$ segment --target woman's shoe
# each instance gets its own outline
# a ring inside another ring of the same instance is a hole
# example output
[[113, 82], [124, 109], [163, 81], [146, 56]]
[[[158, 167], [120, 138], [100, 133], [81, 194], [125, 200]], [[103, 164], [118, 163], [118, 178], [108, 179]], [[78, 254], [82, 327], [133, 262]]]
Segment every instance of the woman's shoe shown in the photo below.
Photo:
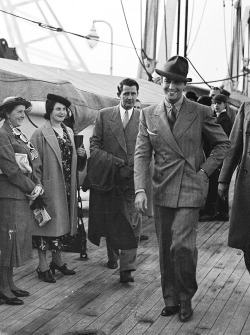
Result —
[[47, 270], [43, 272], [38, 268], [37, 267], [37, 271], [36, 269], [39, 279], [40, 279], [45, 282], [52, 283], [56, 283], [56, 281], [54, 277], [52, 275], [50, 271], [51, 270]]
[[30, 296], [30, 293], [28, 291], [20, 290], [22, 289], [19, 289], [15, 290], [11, 290], [12, 293], [17, 297], [26, 297]]
[[53, 262], [50, 263], [50, 268], [53, 274], [55, 274], [55, 270], [57, 270], [64, 274], [65, 275], [74, 275], [76, 272], [73, 270], [67, 268], [66, 263], [62, 266], [59, 266]]
[[16, 298], [18, 297], [10, 298], [6, 296], [2, 293], [0, 291], [0, 299], [3, 300], [6, 304], [11, 305], [20, 305], [24, 304], [23, 300]]

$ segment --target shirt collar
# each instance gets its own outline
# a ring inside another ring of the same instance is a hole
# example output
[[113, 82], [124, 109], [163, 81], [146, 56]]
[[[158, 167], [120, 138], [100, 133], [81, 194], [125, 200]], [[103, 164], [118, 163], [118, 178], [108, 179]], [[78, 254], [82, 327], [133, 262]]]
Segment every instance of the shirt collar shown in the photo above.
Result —
[[[175, 103], [174, 102], [174, 106], [178, 112], [180, 111], [184, 98], [183, 94], [180, 99]], [[165, 98], [164, 103], [165, 101], [165, 105], [168, 110], [172, 107], [171, 103]]]
[[[126, 110], [122, 107], [121, 102], [119, 106], [120, 111], [121, 119], [123, 119], [125, 111]], [[129, 118], [130, 118], [133, 112], [133, 108], [130, 109], [126, 111], [128, 111]]]

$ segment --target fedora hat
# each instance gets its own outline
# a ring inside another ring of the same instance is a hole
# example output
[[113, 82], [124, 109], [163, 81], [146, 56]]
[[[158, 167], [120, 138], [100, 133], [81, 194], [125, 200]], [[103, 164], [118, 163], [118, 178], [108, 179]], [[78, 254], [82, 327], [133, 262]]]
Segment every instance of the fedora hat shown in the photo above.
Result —
[[53, 94], [48, 94], [47, 96], [47, 100], [49, 100], [63, 104], [66, 108], [70, 108], [69, 107], [71, 104], [71, 102], [65, 98], [61, 96]]
[[31, 107], [31, 103], [23, 98], [21, 97], [8, 97], [4, 99], [2, 104], [0, 106], [0, 111], [1, 111], [6, 107], [13, 107], [13, 108], [19, 105], [21, 105], [25, 106], [25, 110], [26, 109], [30, 107]]
[[184, 82], [191, 82], [192, 80], [191, 78], [187, 78], [188, 71], [188, 67], [189, 68], [187, 59], [181, 56], [174, 56], [170, 58], [169, 58], [165, 64], [164, 65], [163, 69], [155, 69], [155, 72], [161, 76], [169, 78], [169, 79]]

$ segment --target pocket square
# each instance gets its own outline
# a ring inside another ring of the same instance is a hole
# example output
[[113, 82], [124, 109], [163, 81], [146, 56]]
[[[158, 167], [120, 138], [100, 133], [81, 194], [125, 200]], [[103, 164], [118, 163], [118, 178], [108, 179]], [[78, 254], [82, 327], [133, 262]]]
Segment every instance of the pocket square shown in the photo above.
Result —
[[155, 133], [151, 132], [148, 128], [147, 130], [148, 134], [151, 135], [157, 135], [157, 133]]

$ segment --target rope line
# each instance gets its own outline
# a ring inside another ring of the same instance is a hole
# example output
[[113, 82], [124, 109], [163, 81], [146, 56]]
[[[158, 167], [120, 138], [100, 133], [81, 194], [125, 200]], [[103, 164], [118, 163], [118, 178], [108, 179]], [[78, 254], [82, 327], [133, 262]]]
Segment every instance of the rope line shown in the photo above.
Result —
[[[83, 35], [68, 31], [63, 29], [64, 28], [56, 27], [52, 26], [47, 24], [32, 20], [18, 15], [5, 11], [0, 9], [0, 12], [4, 13], [29, 22], [36, 24], [40, 27], [46, 29], [56, 32], [60, 32], [69, 34], [75, 36], [83, 38], [89, 40], [95, 40], [95, 39], [88, 36]], [[132, 47], [119, 44], [113, 43], [113, 45], [121, 47], [130, 49], [134, 49], [141, 50], [140, 48], [136, 48], [135, 46]], [[99, 40], [97, 41], [106, 44], [110, 44], [112, 43], [101, 40]]]

